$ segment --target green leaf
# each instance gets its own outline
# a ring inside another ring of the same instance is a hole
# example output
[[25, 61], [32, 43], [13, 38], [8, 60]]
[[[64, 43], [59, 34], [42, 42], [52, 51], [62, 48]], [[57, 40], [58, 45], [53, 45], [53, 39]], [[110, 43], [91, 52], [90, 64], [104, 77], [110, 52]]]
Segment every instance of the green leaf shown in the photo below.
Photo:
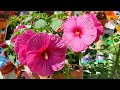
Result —
[[15, 55], [10, 54], [9, 56], [8, 54], [8, 58], [14, 63]]
[[19, 33], [22, 34], [25, 30], [26, 29], [23, 29], [19, 30]]
[[67, 79], [71, 79], [71, 76], [69, 74], [70, 70], [68, 65], [66, 64], [64, 64], [64, 68], [62, 70], [64, 74]]
[[50, 17], [52, 20], [52, 18], [56, 18], [57, 15], [56, 14], [52, 14]]
[[81, 60], [81, 59], [83, 55], [81, 52], [76, 54], [79, 59]]
[[39, 20], [35, 22], [35, 26], [38, 28], [39, 28], [43, 27], [47, 25], [47, 22], [45, 20], [41, 19], [39, 19]]
[[8, 52], [9, 50], [9, 48], [5, 48], [4, 51], [4, 52]]
[[26, 22], [27, 22], [32, 19], [32, 16], [31, 16], [27, 18], [23, 21]]
[[108, 44], [111, 45], [114, 43], [110, 40], [108, 40]]
[[54, 22], [52, 21], [57, 20], [57, 18], [52, 18], [51, 21]]
[[13, 34], [11, 38], [12, 38], [20, 34], [20, 32], [18, 30], [17, 32]]
[[62, 23], [62, 20], [58, 19], [54, 19], [51, 24], [51, 26], [53, 30], [57, 30], [61, 27]]
[[17, 56], [15, 54], [15, 59], [17, 60], [14, 60], [14, 64], [17, 68], [18, 67]]
[[60, 74], [60, 72], [59, 71], [55, 71], [54, 74], [56, 76]]
[[25, 29], [21, 29], [19, 30], [15, 33], [13, 34], [11, 38], [12, 38], [23, 33]]
[[68, 54], [66, 55], [71, 55], [75, 53], [71, 51], [70, 51], [66, 53]]

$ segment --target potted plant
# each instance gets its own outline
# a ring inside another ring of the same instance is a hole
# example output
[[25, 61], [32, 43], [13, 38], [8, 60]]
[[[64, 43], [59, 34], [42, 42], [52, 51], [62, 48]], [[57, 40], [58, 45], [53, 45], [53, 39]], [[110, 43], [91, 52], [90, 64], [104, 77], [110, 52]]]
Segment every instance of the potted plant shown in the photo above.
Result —
[[[64, 12], [60, 13], [56, 13], [49, 16], [49, 15], [45, 13], [35, 12], [31, 12], [31, 14], [24, 15], [20, 16], [17, 23], [19, 22], [18, 26], [14, 27], [14, 32], [10, 40], [11, 40], [11, 45], [5, 49], [9, 49], [10, 50], [6, 53], [12, 62], [17, 68], [18, 66], [17, 64], [16, 66], [16, 61], [19, 61], [21, 65], [28, 66], [31, 72], [29, 74], [26, 70], [20, 74], [24, 73], [23, 77], [24, 76], [28, 77], [27, 78], [31, 77], [31, 79], [36, 79], [34, 78], [41, 79], [45, 78], [62, 79], [72, 79], [70, 78], [77, 79], [82, 79], [84, 74], [84, 69], [81, 63], [81, 60], [84, 55], [83, 52], [87, 53], [90, 46], [91, 46], [96, 42], [98, 41], [100, 37], [103, 33], [103, 27], [101, 23], [93, 13], [88, 14], [84, 14], [77, 16], [67, 16]], [[98, 25], [98, 23], [100, 25], [100, 29]], [[11, 25], [10, 22], [9, 20], [9, 25]], [[78, 23], [77, 25], [75, 24]], [[99, 33], [96, 32], [101, 32]]]

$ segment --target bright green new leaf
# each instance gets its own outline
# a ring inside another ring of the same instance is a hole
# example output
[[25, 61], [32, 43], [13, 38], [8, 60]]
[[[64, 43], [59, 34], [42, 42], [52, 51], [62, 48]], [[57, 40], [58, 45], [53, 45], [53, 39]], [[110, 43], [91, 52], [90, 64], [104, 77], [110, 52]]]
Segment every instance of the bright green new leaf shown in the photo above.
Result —
[[34, 25], [35, 25], [35, 27], [39, 28], [43, 27], [47, 25], [47, 22], [45, 20], [41, 19], [37, 20], [39, 21], [36, 21]]
[[62, 20], [58, 19], [53, 19], [55, 20], [52, 20], [51, 26], [53, 30], [57, 30], [61, 27], [62, 23]]
[[15, 55], [10, 55], [12, 54], [8, 55], [8, 57], [14, 64]]
[[15, 33], [13, 34], [11, 38], [12, 38], [23, 33], [25, 30], [26, 29], [21, 29], [19, 30]]

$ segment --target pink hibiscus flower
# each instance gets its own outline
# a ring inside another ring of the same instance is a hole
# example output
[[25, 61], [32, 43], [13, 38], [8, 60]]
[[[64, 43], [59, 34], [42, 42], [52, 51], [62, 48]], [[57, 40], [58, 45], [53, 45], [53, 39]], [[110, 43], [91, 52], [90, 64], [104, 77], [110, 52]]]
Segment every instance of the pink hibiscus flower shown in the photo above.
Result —
[[[21, 29], [26, 28], [26, 26], [22, 25], [21, 23], [19, 26], [18, 25], [14, 31], [14, 33], [15, 33]], [[11, 39], [11, 43], [14, 43], [17, 38], [17, 36], [16, 36]]]
[[16, 40], [14, 50], [17, 55], [18, 53], [18, 59], [21, 64], [26, 65], [25, 59], [26, 59], [25, 49], [27, 41], [34, 35], [36, 34], [31, 30], [26, 30], [23, 34], [19, 35]]
[[40, 33], [35, 35], [31, 38], [30, 38], [26, 45], [26, 50], [27, 56], [26, 54], [27, 58], [26, 61], [28, 66], [32, 72], [39, 74], [37, 75], [45, 76], [49, 76], [53, 74], [55, 72], [53, 71], [58, 71], [62, 69], [64, 66], [65, 60], [65, 56], [67, 49], [65, 45], [59, 37], [55, 35], [49, 35], [46, 33]]
[[104, 33], [104, 28], [101, 23], [96, 17], [93, 12], [90, 12], [89, 16], [93, 19], [95, 27], [97, 28], [97, 36], [95, 40], [95, 42], [97, 42], [102, 34]]
[[77, 16], [79, 17], [75, 16], [70, 17], [63, 23], [62, 28], [63, 26], [63, 35], [62, 37], [64, 42], [75, 52], [80, 52], [87, 49], [89, 45], [93, 43], [95, 41], [97, 33], [97, 30], [95, 26], [94, 27], [94, 23], [92, 19], [87, 15], [80, 15], [82, 16]]

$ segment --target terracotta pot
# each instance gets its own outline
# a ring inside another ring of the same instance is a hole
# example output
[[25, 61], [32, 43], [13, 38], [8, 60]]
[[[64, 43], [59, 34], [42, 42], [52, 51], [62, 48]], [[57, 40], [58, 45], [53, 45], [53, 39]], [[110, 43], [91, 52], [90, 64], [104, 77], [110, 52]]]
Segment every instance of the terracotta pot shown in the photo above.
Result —
[[24, 72], [22, 74], [23, 77], [24, 75], [25, 79], [53, 79], [51, 77], [45, 76], [40, 76], [35, 73], [30, 72], [32, 73]]
[[[65, 75], [62, 73], [57, 74], [59, 75], [53, 75], [49, 77], [47, 76], [40, 76], [36, 74], [31, 72], [32, 73], [24, 72], [23, 71], [22, 76], [23, 76], [27, 79], [66, 79]], [[79, 68], [76, 70], [71, 70], [70, 74], [73, 80], [74, 79], [83, 79], [83, 68], [82, 67], [75, 64], [71, 64], [70, 66], [74, 66]]]
[[[82, 67], [75, 64], [71, 64], [70, 66], [75, 66], [79, 68], [80, 69], [76, 70], [70, 71], [70, 76], [71, 74], [72, 79], [83, 79], [83, 68]], [[53, 75], [52, 78], [55, 79], [66, 79], [65, 75], [62, 73], [61, 73], [57, 75]]]
[[33, 80], [34, 79], [40, 79], [40, 78], [36, 73], [32, 73]]
[[18, 79], [16, 77], [15, 70], [14, 68], [11, 72], [5, 75], [4, 74], [4, 79]]
[[62, 73], [61, 73], [57, 75], [53, 75], [52, 78], [55, 79], [66, 79], [64, 74]]
[[14, 71], [12, 70], [16, 68], [15, 67], [13, 63], [9, 62], [7, 62], [0, 70], [3, 76], [4, 75], [5, 75], [11, 72], [12, 71]]
[[17, 68], [15, 68], [15, 72], [17, 78], [18, 77], [21, 75], [21, 70], [25, 69], [24, 68], [24, 66], [19, 64]]

